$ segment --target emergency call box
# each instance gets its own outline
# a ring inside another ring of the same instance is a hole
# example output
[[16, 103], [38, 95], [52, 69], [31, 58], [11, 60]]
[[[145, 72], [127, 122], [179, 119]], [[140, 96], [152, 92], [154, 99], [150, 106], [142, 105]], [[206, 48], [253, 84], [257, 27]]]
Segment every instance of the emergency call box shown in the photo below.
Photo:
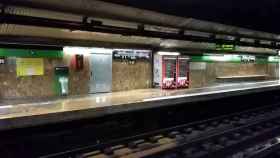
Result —
[[84, 56], [79, 54], [77, 54], [76, 57], [76, 70], [82, 70], [84, 67]]

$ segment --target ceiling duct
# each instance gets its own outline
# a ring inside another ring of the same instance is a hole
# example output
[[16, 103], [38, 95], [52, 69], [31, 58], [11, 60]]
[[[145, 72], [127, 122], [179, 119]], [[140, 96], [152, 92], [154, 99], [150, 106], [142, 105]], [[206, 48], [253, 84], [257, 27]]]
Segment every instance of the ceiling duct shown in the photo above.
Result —
[[[216, 47], [214, 43], [196, 42], [175, 40], [171, 40], [156, 38], [133, 36], [123, 36], [115, 34], [110, 34], [93, 32], [79, 31], [70, 31], [66, 29], [51, 28], [43, 27], [29, 26], [9, 24], [2, 24], [0, 27], [0, 44], [5, 45], [39, 45], [53, 46], [58, 47], [67, 45], [72, 46], [99, 47], [118, 48], [122, 48], [157, 49], [169, 51], [181, 51], [190, 53], [191, 52], [195, 53], [204, 52], [212, 53], [216, 51]], [[247, 53], [256, 54], [273, 55], [278, 54], [276, 50], [265, 48], [248, 47], [240, 46], [236, 46], [236, 50], [227, 53], [242, 53], [249, 54]]]
[[33, 0], [10, 0], [5, 3], [11, 5], [18, 5], [44, 9], [50, 9], [52, 10], [70, 13], [79, 14], [91, 17], [96, 17], [114, 19], [125, 21], [136, 22], [140, 24], [145, 24], [176, 28], [180, 29], [198, 31], [211, 33], [216, 34], [222, 34], [241, 37], [252, 38], [260, 40], [265, 40], [280, 41], [280, 36], [275, 34], [257, 31], [231, 26], [215, 23], [213, 22], [203, 21], [191, 18], [187, 18], [179, 17], [163, 14], [157, 12], [134, 8], [110, 3], [97, 0]]
[[[235, 28], [239, 31], [244, 31], [245, 29], [192, 19], [191, 21], [197, 21], [197, 24], [191, 23], [186, 23], [188, 18], [175, 17], [154, 12], [112, 4], [94, 0], [78, 0], [74, 1], [62, 0], [64, 2], [50, 0], [46, 1], [34, 0], [10, 0], [5, 7], [5, 12], [0, 18], [3, 22], [0, 26], [0, 43], [4, 44], [9, 43], [16, 44], [22, 41], [28, 44], [36, 43], [51, 43], [56, 46], [66, 45], [83, 45], [87, 46], [94, 45], [104, 46], [104, 43], [108, 44], [106, 47], [126, 46], [155, 48], [177, 50], [207, 50], [216, 51], [215, 42], [219, 41], [234, 42], [241, 45], [235, 52], [269, 54], [276, 54], [275, 48], [280, 48], [279, 42], [272, 46], [271, 41], [278, 41], [277, 35], [249, 30], [240, 37], [229, 29]], [[92, 8], [85, 6], [86, 3], [91, 3], [98, 4], [101, 8], [96, 7]], [[252, 35], [259, 34], [258, 39], [262, 39], [257, 45]], [[124, 10], [125, 13], [118, 13], [110, 8], [118, 6], [114, 9]], [[202, 26], [194, 28], [201, 24], [208, 24], [203, 28], [209, 31], [201, 31], [200, 29]], [[216, 30], [220, 34], [214, 34], [210, 31]], [[84, 23], [89, 24], [93, 24], [86, 27], [83, 26]], [[101, 30], [91, 27], [97, 25]], [[185, 20], [185, 23], [179, 22], [180, 19]], [[109, 10], [104, 10], [108, 4]], [[112, 28], [117, 30], [112, 33]], [[224, 33], [223, 29], [229, 31]], [[223, 26], [218, 30], [218, 26]], [[19, 36], [19, 40], [14, 39]], [[193, 28], [186, 30], [187, 27]], [[254, 47], [263, 47], [261, 48], [252, 48]], [[46, 10], [51, 8], [53, 10]]]
[[108, 25], [104, 25], [102, 21], [98, 21], [94, 20], [88, 21], [87, 17], [83, 18], [80, 22], [76, 21], [62, 20], [39, 17], [29, 16], [14, 14], [6, 13], [2, 13], [1, 20], [1, 24], [10, 24], [30, 26], [44, 27], [55, 28], [63, 29], [71, 31], [78, 31], [97, 32], [113, 34], [117, 34], [125, 36], [135, 36], [156, 38], [165, 39], [182, 40], [187, 41], [200, 42], [215, 43], [228, 44], [232, 44], [244, 46], [248, 46], [268, 48], [276, 48], [280, 49], [280, 45], [272, 45], [271, 42], [267, 43], [251, 43], [236, 41], [234, 37], [217, 35], [213, 39], [211, 36], [207, 37], [191, 35], [187, 35], [184, 31], [173, 29], [159, 27], [155, 27], [145, 28], [147, 26], [138, 27], [134, 29], [132, 28], [123, 27]]

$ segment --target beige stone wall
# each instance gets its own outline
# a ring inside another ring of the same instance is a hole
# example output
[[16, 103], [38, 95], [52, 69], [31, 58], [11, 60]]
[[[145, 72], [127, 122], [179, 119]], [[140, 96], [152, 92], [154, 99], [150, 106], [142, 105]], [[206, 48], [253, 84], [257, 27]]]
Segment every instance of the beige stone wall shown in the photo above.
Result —
[[148, 61], [138, 61], [137, 60], [135, 64], [130, 64], [116, 60], [113, 60], [112, 69], [113, 74], [112, 75], [112, 91], [119, 91], [137, 89], [151, 88], [152, 82], [152, 66], [150, 62]]
[[[201, 69], [191, 69], [190, 72], [190, 88], [198, 88], [208, 86], [215, 83], [216, 79], [216, 67], [215, 63], [199, 63], [201, 64], [205, 64], [205, 68]], [[189, 63], [192, 64], [194, 63]]]
[[238, 76], [255, 75], [267, 75], [267, 68], [268, 64], [263, 64], [247, 63], [215, 63], [216, 67], [216, 73], [217, 77], [228, 76]]
[[[84, 59], [84, 69], [79, 71], [75, 70], [71, 63], [73, 59], [73, 55], [65, 54], [63, 59], [44, 59], [44, 75], [40, 76], [34, 76], [16, 77], [16, 58], [8, 58], [8, 63], [0, 66], [0, 98], [25, 98], [34, 97], [38, 98], [45, 97], [51, 97], [56, 95], [54, 89], [54, 68], [57, 66], [69, 66], [69, 95], [77, 95], [88, 94], [89, 90], [90, 69], [89, 64], [89, 60], [86, 56]], [[150, 61], [138, 61], [134, 64], [128, 64], [123, 62], [117, 61], [113, 61], [112, 78], [112, 91], [119, 91], [135, 89], [151, 88], [152, 82], [152, 67]]]
[[278, 71], [279, 64], [277, 63], [271, 63], [269, 64], [268, 65], [268, 69], [269, 79], [276, 80], [274, 79], [279, 79], [279, 69]]
[[267, 79], [269, 80], [274, 79], [278, 79], [278, 64], [258, 64], [252, 63], [248, 64], [242, 63], [228, 63], [216, 62], [214, 63], [206, 63], [206, 65], [205, 69], [197, 70], [192, 70], [191, 68], [190, 75], [190, 88], [196, 88], [214, 85], [218, 83], [216, 78], [219, 77], [227, 76], [258, 75], [268, 75]]
[[[63, 59], [44, 59], [44, 76], [36, 76], [16, 77], [16, 58], [8, 58], [7, 63], [3, 65], [0, 65], [0, 98], [13, 98], [36, 97], [46, 97], [55, 96], [53, 84], [54, 82], [54, 68], [57, 66], [69, 66], [70, 70], [69, 79], [69, 89], [70, 95], [75, 95], [88, 94], [89, 90], [89, 81], [90, 77], [89, 62], [88, 58], [84, 57], [84, 70], [76, 71], [71, 65], [72, 55], [66, 54]], [[243, 75], [269, 75], [268, 79], [278, 79], [278, 64], [253, 64], [231, 63], [206, 63], [206, 68], [191, 70], [190, 75], [190, 87], [195, 88], [209, 86], [217, 83], [216, 77], [220, 76]], [[113, 60], [112, 67], [112, 91], [119, 91], [136, 89], [152, 88], [152, 64], [148, 61], [138, 61], [134, 64], [130, 64], [116, 60]]]
[[57, 66], [70, 66], [69, 79], [69, 91], [70, 95], [83, 94], [88, 93], [88, 84], [89, 74], [88, 65], [88, 61], [89, 60], [85, 59], [85, 66], [84, 70], [78, 72], [74, 70], [70, 63], [73, 56], [67, 55], [62, 59], [54, 59], [48, 58], [50, 59], [44, 58], [44, 75], [40, 76], [32, 76], [16, 77], [16, 58], [8, 58], [6, 64], [0, 66], [0, 98], [14, 98], [37, 97], [46, 97], [55, 96], [54, 87], [54, 68]]
[[59, 63], [63, 61], [57, 59], [51, 60], [45, 59], [44, 62], [44, 66], [45, 70], [43, 76], [31, 76], [17, 77], [16, 74], [16, 58], [7, 58], [8, 62], [4, 65], [0, 65], [0, 86], [1, 88], [0, 93], [1, 97], [6, 98], [24, 97], [37, 96], [50, 96], [54, 95], [53, 91], [53, 87], [51, 86], [52, 80], [53, 82], [54, 74], [52, 69], [52, 65], [57, 65], [55, 64]]
[[206, 82], [206, 78], [205, 71], [203, 70], [192, 70], [190, 73], [190, 88], [195, 88], [204, 87]]

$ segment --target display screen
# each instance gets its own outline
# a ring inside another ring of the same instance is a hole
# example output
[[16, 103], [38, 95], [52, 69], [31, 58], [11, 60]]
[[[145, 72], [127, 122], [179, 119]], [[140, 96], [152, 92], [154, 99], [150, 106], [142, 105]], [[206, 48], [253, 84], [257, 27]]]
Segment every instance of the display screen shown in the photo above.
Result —
[[176, 76], [176, 60], [170, 59], [165, 59], [165, 63], [166, 67], [165, 72], [165, 77], [168, 78], [175, 78]]
[[188, 61], [186, 60], [179, 60], [179, 77], [185, 77], [187, 76], [186, 72], [187, 74], [188, 66]]

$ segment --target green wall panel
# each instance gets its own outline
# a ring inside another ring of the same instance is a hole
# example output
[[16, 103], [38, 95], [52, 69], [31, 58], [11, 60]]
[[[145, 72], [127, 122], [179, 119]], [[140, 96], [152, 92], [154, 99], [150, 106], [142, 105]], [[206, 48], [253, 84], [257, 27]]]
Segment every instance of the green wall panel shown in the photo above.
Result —
[[[237, 63], [241, 63], [245, 61], [242, 61], [242, 55], [203, 55], [201, 56], [191, 56], [191, 62], [226, 62]], [[269, 63], [278, 63], [280, 59], [278, 56], [255, 56], [255, 60], [254, 63], [262, 64]]]
[[29, 58], [27, 57], [34, 58], [62, 58], [63, 56], [63, 51], [61, 50], [40, 50], [18, 49], [14, 49], [0, 48], [0, 56], [7, 57], [24, 57]]

